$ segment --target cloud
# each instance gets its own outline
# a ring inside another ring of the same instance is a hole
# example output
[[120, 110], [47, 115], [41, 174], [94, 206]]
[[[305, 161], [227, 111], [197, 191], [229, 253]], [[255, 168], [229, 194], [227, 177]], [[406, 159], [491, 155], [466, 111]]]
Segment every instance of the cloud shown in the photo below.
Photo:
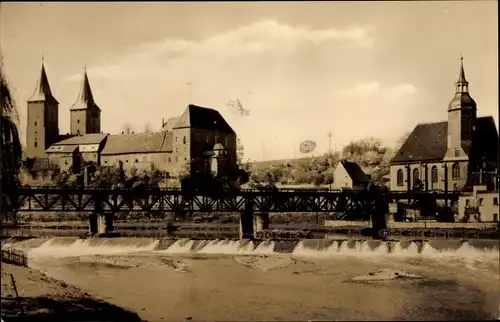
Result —
[[[276, 55], [296, 54], [304, 45], [319, 47], [325, 45], [342, 43], [362, 47], [372, 46], [375, 40], [369, 35], [374, 28], [370, 26], [358, 26], [341, 29], [325, 29], [313, 30], [303, 27], [298, 27], [271, 20], [261, 20], [249, 25], [209, 37], [200, 41], [195, 41], [171, 38], [167, 38], [161, 41], [141, 44], [129, 49], [126, 55], [113, 64], [95, 67], [88, 70], [95, 78], [106, 78], [122, 73], [122, 76], [127, 77], [120, 66], [134, 62], [135, 68], [129, 68], [128, 75], [133, 74], [135, 69], [140, 69], [144, 74], [144, 66], [154, 61], [182, 59], [201, 59], [224, 60], [248, 58], [270, 53]], [[72, 75], [65, 78], [66, 81], [76, 81], [82, 78], [77, 75]]]
[[380, 83], [375, 81], [372, 81], [372, 82], [357, 84], [351, 88], [343, 89], [339, 91], [339, 96], [343, 97], [344, 98], [357, 98], [364, 97], [364, 96], [377, 94], [380, 90]]

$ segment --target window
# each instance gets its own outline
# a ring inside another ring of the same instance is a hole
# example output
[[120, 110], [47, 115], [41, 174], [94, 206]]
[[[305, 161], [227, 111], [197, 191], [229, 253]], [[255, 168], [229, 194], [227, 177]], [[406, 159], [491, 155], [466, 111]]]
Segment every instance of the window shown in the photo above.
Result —
[[399, 186], [403, 186], [404, 183], [403, 170], [399, 169], [397, 172], [397, 185]]
[[128, 163], [128, 159], [127, 158], [126, 163]]
[[138, 163], [138, 159], [135, 159], [135, 163]]
[[499, 206], [498, 205], [498, 199], [499, 198], [495, 197], [493, 199], [493, 205]]
[[438, 171], [437, 166], [433, 166], [431, 169], [431, 182], [432, 184], [436, 184], [438, 181]]
[[175, 142], [178, 142], [178, 139], [176, 135], [175, 140]]
[[80, 135], [80, 130], [77, 130], [77, 135]]
[[34, 147], [37, 147], [38, 143], [37, 145], [37, 141], [34, 142]]
[[413, 182], [415, 183], [420, 180], [419, 177], [419, 171], [418, 169], [414, 169], [413, 172]]
[[65, 160], [65, 165], [68, 165], [68, 160]]
[[493, 214], [493, 222], [498, 222], [499, 218], [498, 219], [498, 214]]
[[478, 206], [482, 206], [483, 200], [483, 198], [480, 198], [478, 202]]
[[170, 176], [169, 172], [166, 172], [166, 178], [170, 178]]
[[186, 136], [184, 136], [183, 139], [183, 144], [186, 144], [187, 143]]
[[168, 161], [168, 163], [171, 163], [171, 158], [169, 156]]
[[460, 165], [458, 163], [454, 163], [452, 167], [452, 179], [460, 179]]
[[106, 160], [105, 159], [104, 164], [107, 164], [109, 162]]
[[187, 161], [187, 157], [185, 157], [184, 160]]
[[178, 152], [178, 148], [176, 146], [175, 152]]
[[34, 125], [35, 126], [37, 126], [37, 122], [35, 120]]
[[460, 155], [460, 150], [459, 149], [455, 149], [455, 157], [459, 157]]
[[77, 121], [77, 124], [81, 123], [80, 122], [79, 118]]

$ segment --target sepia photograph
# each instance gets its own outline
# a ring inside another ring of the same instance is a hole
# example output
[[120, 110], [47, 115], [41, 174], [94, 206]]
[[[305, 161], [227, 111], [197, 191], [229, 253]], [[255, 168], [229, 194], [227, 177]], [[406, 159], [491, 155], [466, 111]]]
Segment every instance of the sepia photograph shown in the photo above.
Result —
[[0, 2], [0, 128], [1, 322], [48, 321], [482, 321], [500, 319], [500, 293], [498, 1], [388, 1], [64, 2]]

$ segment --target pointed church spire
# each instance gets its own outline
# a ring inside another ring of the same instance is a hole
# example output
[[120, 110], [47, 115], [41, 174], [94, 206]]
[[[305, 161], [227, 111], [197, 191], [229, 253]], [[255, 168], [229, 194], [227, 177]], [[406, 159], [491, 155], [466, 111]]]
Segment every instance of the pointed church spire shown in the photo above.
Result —
[[463, 64], [463, 57], [461, 53], [461, 63], [459, 77], [457, 83], [468, 83], [465, 77], [465, 74]]
[[84, 67], [84, 74], [82, 83], [80, 91], [76, 101], [71, 108], [72, 110], [77, 109], [84, 109], [97, 107], [98, 108], [96, 104], [95, 103], [91, 89], [88, 77], [86, 70], [86, 64]]
[[54, 97], [51, 90], [47, 75], [44, 65], [44, 58], [42, 54], [41, 74], [38, 81], [34, 92], [32, 96], [28, 100], [28, 102], [47, 101], [51, 101], [57, 104], [59, 103]]

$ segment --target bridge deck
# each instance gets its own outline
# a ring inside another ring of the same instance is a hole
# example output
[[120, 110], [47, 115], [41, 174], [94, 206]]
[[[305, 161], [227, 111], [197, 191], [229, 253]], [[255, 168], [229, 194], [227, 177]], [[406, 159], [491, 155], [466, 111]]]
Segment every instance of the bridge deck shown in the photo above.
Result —
[[[12, 211], [49, 212], [107, 212], [114, 213], [119, 212], [142, 211], [152, 212], [156, 211], [169, 212], [183, 211], [198, 212], [240, 212], [250, 209], [256, 212], [369, 212], [374, 208], [375, 197], [362, 190], [346, 190], [342, 191], [328, 190], [280, 190], [274, 191], [236, 190], [212, 192], [183, 191], [179, 189], [155, 189], [139, 190], [97, 189], [90, 188], [80, 189], [74, 188], [70, 189], [31, 187], [20, 187], [14, 195], [3, 195], [7, 209]], [[457, 193], [432, 192], [393, 192], [389, 191], [383, 195], [386, 202], [405, 199], [418, 200], [424, 198], [430, 198], [434, 200], [455, 200], [459, 197]]]

